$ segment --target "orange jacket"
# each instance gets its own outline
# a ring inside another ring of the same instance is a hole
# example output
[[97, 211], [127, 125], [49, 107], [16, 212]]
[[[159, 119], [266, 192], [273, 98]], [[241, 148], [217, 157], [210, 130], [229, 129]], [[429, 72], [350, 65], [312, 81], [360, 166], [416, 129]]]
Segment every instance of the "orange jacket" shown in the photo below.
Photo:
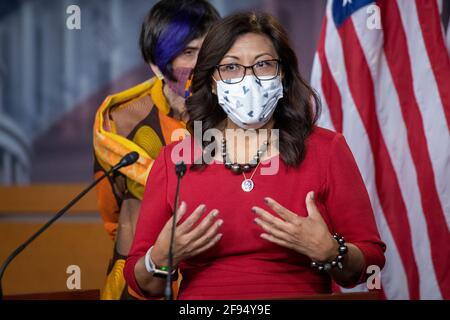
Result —
[[146, 180], [154, 160], [163, 146], [172, 142], [172, 133], [178, 129], [185, 129], [185, 123], [174, 119], [169, 116], [170, 107], [164, 98], [162, 81], [155, 77], [145, 82], [119, 93], [107, 97], [98, 110], [96, 114], [93, 132], [93, 142], [95, 153], [95, 177], [99, 176], [116, 164], [126, 153], [133, 151], [138, 152], [140, 157], [136, 163], [130, 166], [120, 169], [123, 182], [115, 177], [104, 180], [97, 185], [97, 197], [98, 207], [106, 229], [111, 238], [115, 238], [120, 210], [120, 206], [124, 196], [128, 193], [141, 201]]

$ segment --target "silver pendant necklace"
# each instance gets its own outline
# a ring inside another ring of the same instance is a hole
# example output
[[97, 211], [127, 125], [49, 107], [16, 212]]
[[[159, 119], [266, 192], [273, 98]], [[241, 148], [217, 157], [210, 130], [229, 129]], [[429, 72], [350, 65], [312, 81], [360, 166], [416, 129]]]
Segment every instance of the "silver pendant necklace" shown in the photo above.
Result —
[[250, 177], [250, 179], [245, 178], [245, 176], [244, 175], [245, 180], [242, 182], [241, 186], [243, 190], [243, 191], [248, 192], [252, 191], [254, 187], [254, 184]]
[[254, 183], [252, 179], [257, 170], [260, 163], [259, 161], [257, 166], [256, 166], [254, 171], [250, 177], [251, 178], [247, 178], [244, 172], [242, 172], [243, 176], [244, 176], [244, 180], [241, 185], [241, 187], [244, 192], [248, 192], [252, 191], [254, 187]]
[[[231, 170], [233, 174], [238, 174], [242, 173], [244, 177], [244, 181], [242, 182], [241, 187], [244, 192], [249, 192], [253, 190], [255, 185], [252, 179], [257, 170], [260, 163], [260, 158], [265, 152], [267, 150], [268, 142], [266, 141], [263, 142], [263, 146], [258, 150], [256, 155], [254, 156], [253, 161], [247, 164], [242, 165], [237, 163], [231, 163], [228, 156], [226, 146], [226, 140], [227, 139], [223, 138], [222, 143], [222, 151], [223, 161], [226, 168]], [[249, 179], [245, 174], [246, 172], [250, 172], [254, 168], [255, 169]]]

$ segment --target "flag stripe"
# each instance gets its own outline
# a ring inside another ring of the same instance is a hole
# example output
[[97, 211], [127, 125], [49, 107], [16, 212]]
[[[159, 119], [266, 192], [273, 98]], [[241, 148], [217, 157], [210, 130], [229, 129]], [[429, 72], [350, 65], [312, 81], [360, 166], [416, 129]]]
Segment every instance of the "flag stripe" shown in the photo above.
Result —
[[327, 25], [328, 21], [326, 17], [324, 19], [323, 26], [319, 42], [318, 56], [319, 58], [322, 72], [321, 83], [322, 91], [327, 103], [329, 107], [329, 111], [334, 127], [336, 131], [342, 133], [343, 127], [342, 109], [341, 96], [338, 89], [337, 85], [331, 73], [325, 54], [324, 50], [325, 46], [325, 41]]
[[[427, 219], [427, 224], [430, 230], [431, 239], [435, 242], [431, 247], [432, 251], [438, 247], [440, 243], [445, 243], [447, 239], [448, 234], [445, 221], [435, 187], [433, 172], [429, 155], [426, 148], [427, 144], [423, 127], [423, 123], [413, 89], [413, 80], [411, 72], [412, 65], [410, 59], [406, 42], [406, 36], [402, 28], [396, 26], [392, 21], [399, 22], [401, 17], [396, 2], [381, 2], [383, 19], [391, 21], [385, 28], [386, 41], [385, 50], [391, 68], [394, 75], [395, 86], [400, 95], [401, 104], [405, 122], [408, 128], [408, 134], [410, 142], [410, 146], [418, 174], [418, 182], [422, 192], [421, 195]], [[442, 259], [433, 259], [442, 263], [445, 259], [446, 251], [441, 248], [437, 251]], [[439, 279], [442, 285], [443, 278]]]
[[313, 67], [312, 83], [322, 97], [324, 108], [318, 124], [341, 129], [354, 155], [370, 197], [380, 235], [387, 245], [385, 266], [382, 272], [382, 286], [388, 299], [437, 299], [450, 299], [450, 248], [447, 244], [450, 239], [450, 125], [450, 58], [445, 44], [437, 0], [351, 0], [329, 0], [324, 23]]
[[[410, 266], [406, 269], [409, 287], [409, 294], [411, 299], [417, 299], [420, 297], [419, 290], [419, 279], [417, 267], [411, 242], [411, 232], [404, 202], [401, 196], [399, 185], [385, 142], [383, 139], [376, 114], [374, 91], [374, 87], [366, 60], [361, 48], [351, 19], [348, 19], [338, 30], [343, 45], [345, 64], [348, 77], [348, 84], [354, 100], [359, 112], [369, 139], [375, 164], [376, 176], [376, 187], [385, 216], [398, 248], [404, 265]], [[392, 194], [398, 195], [397, 199], [393, 199]]]
[[[330, 18], [330, 8], [331, 2], [328, 2], [327, 13], [328, 21], [325, 44], [325, 53], [333, 77], [340, 86], [338, 86], [342, 99], [343, 110], [343, 132], [350, 147], [354, 155], [367, 189], [381, 236], [387, 247], [385, 255], [387, 259], [382, 274], [383, 285], [389, 298], [404, 299], [409, 299], [408, 288], [408, 283], [405, 270], [396, 244], [393, 236], [390, 230], [379, 201], [375, 180], [375, 167], [368, 137], [361, 119], [349, 90], [346, 72], [345, 68], [344, 55], [340, 38], [335, 25]], [[317, 81], [315, 75], [312, 82]]]
[[[428, 151], [430, 155], [436, 186], [443, 210], [446, 215], [447, 226], [450, 227], [450, 186], [448, 182], [450, 179], [450, 137], [444, 112], [437, 86], [437, 82], [431, 69], [431, 64], [426, 53], [425, 43], [421, 34], [421, 29], [417, 15], [417, 9], [414, 2], [398, 1], [399, 11], [404, 29], [410, 31], [406, 33], [408, 50], [413, 66], [412, 70], [413, 76], [413, 87], [423, 120], [427, 142]], [[450, 75], [450, 69], [446, 72]]]
[[318, 54], [316, 54], [314, 59], [312, 72], [319, 76], [314, 78], [311, 82], [312, 87], [315, 89], [318, 95], [321, 99], [321, 104], [322, 110], [319, 121], [319, 125], [323, 127], [331, 130], [336, 131], [330, 116], [330, 112], [329, 107], [324, 94], [322, 88], [320, 80], [322, 75], [321, 67], [319, 59]]
[[423, 126], [423, 122], [413, 88], [412, 66], [408, 52], [405, 33], [401, 24], [399, 9], [395, 1], [379, 1], [385, 37], [384, 48], [389, 66], [393, 75], [393, 81], [398, 93], [403, 116], [403, 120], [407, 128], [409, 148], [416, 168], [417, 178], [423, 210], [429, 235], [432, 260], [442, 295], [448, 298], [449, 283], [446, 279], [449, 267], [448, 261], [448, 251], [442, 248], [442, 243], [449, 243], [447, 225], [437, 192], [430, 157], [426, 148], [427, 144]]
[[420, 278], [428, 278], [429, 281], [420, 281], [420, 291], [421, 297], [434, 298], [441, 298], [440, 291], [432, 264], [417, 263], [421, 261], [432, 261], [429, 249], [430, 243], [427, 230], [427, 224], [423, 212], [421, 201], [421, 194], [417, 182], [417, 174], [408, 142], [408, 132], [403, 117], [400, 105], [398, 93], [394, 84], [383, 47], [389, 39], [384, 37], [383, 29], [368, 29], [365, 22], [365, 12], [361, 11], [352, 15], [352, 20], [370, 70], [374, 85], [377, 118], [397, 177], [401, 177], [398, 181], [402, 196], [405, 201], [406, 210], [411, 229], [415, 231], [411, 234], [413, 244], [415, 260], [417, 264]]
[[450, 128], [450, 73], [450, 58], [447, 51], [442, 31], [442, 25], [436, 1], [424, 0], [416, 0], [417, 12], [418, 17], [422, 31], [422, 33], [428, 55], [431, 62], [431, 66], [437, 82], [439, 92], [443, 106], [448, 128]]

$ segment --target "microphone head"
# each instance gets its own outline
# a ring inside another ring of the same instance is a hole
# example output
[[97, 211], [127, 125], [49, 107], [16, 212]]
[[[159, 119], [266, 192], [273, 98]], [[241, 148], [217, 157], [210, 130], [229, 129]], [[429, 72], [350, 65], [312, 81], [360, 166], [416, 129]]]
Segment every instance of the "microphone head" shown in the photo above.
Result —
[[123, 167], [129, 166], [130, 165], [134, 163], [139, 159], [139, 155], [137, 152], [133, 151], [125, 155], [111, 170], [112, 171], [116, 171]]
[[178, 163], [177, 163], [175, 167], [176, 174], [179, 176], [183, 176], [185, 173], [187, 168], [186, 167], [185, 163], [182, 161]]
[[122, 158], [120, 162], [122, 165], [122, 167], [131, 165], [132, 164], [136, 162], [139, 158], [139, 156], [138, 152], [134, 151], [127, 154]]

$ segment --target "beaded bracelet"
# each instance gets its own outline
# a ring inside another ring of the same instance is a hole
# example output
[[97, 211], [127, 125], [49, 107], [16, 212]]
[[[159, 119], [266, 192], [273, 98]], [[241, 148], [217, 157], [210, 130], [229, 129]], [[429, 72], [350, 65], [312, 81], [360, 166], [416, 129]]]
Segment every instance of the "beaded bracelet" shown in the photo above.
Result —
[[319, 271], [330, 271], [332, 268], [337, 267], [341, 270], [343, 269], [343, 264], [342, 262], [344, 258], [344, 256], [348, 251], [344, 238], [338, 234], [334, 233], [333, 238], [338, 242], [339, 246], [338, 250], [338, 254], [335, 259], [334, 259], [330, 262], [323, 262], [325, 263], [313, 261], [311, 263], [311, 267], [316, 269]]

